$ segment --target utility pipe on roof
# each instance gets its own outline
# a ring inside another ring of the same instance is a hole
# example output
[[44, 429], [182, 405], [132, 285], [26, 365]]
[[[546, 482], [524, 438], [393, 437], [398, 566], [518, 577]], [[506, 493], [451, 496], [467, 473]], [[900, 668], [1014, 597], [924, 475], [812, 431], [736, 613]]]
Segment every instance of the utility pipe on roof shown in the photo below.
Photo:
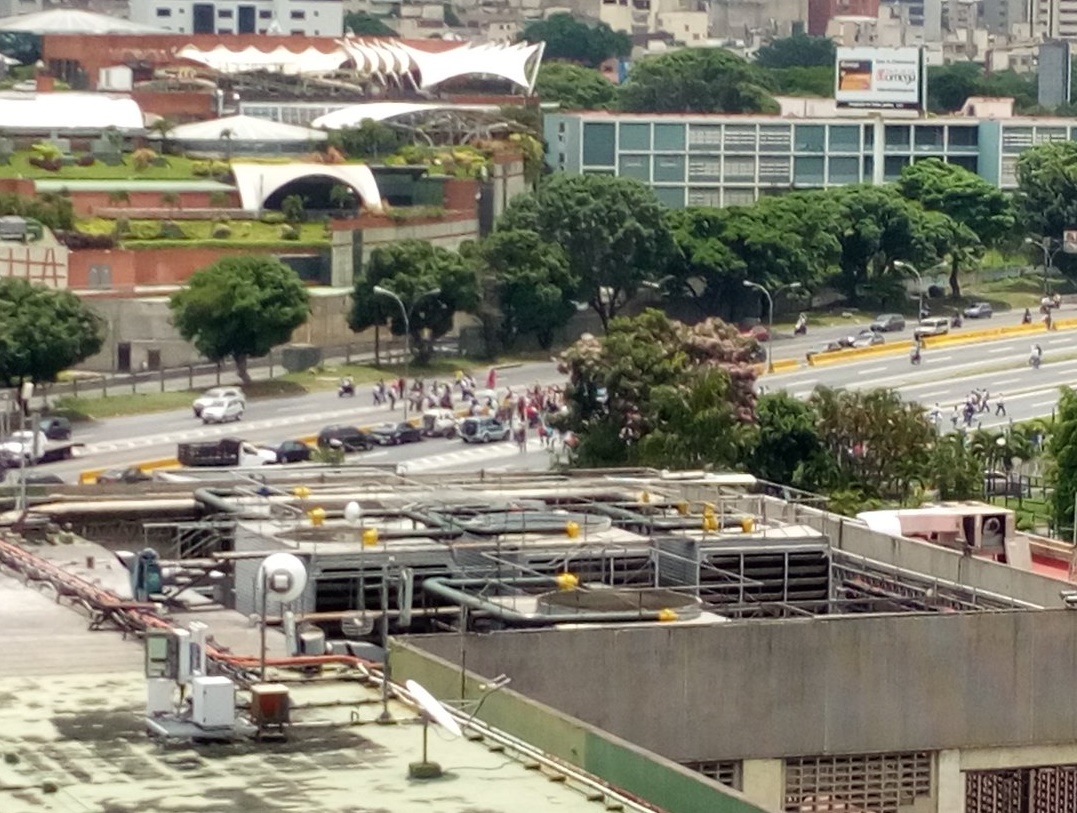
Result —
[[545, 627], [569, 623], [634, 623], [643, 621], [658, 622], [672, 620], [671, 611], [666, 609], [610, 612], [582, 612], [569, 614], [534, 616], [525, 614], [478, 596], [465, 592], [463, 588], [478, 588], [494, 586], [526, 586], [555, 588], [559, 586], [555, 577], [540, 576], [503, 580], [491, 578], [429, 578], [423, 581], [422, 588], [447, 601], [492, 615], [511, 625], [520, 626]]

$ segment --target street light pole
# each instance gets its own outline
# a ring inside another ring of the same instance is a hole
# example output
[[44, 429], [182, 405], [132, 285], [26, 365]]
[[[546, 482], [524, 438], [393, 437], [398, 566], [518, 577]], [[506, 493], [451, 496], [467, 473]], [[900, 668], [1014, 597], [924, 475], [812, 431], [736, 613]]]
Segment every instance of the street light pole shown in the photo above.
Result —
[[922, 277], [920, 271], [910, 263], [900, 260], [894, 260], [894, 267], [902, 268], [914, 274], [918, 281], [919, 296], [918, 301], [918, 311], [917, 320], [922, 319], [924, 311], [923, 300], [924, 291]]
[[[772, 295], [768, 289], [762, 285], [745, 279], [743, 283], [745, 287], [757, 289], [763, 293], [766, 298], [768, 305], [768, 324], [767, 347], [767, 369], [769, 373], [774, 373], [774, 368], [772, 354], [773, 326], [774, 303]], [[775, 295], [786, 289], [796, 289], [801, 287], [801, 283], [797, 282], [793, 282], [779, 287], [774, 292]]]
[[1044, 258], [1044, 274], [1043, 278], [1044, 292], [1045, 297], [1049, 294], [1049, 271], [1053, 266], [1053, 261], [1059, 250], [1063, 249], [1064, 243], [1054, 238], [1045, 236], [1038, 241], [1030, 237], [1025, 238], [1026, 244], [1039, 246], [1043, 252]]
[[[406, 306], [401, 297], [394, 292], [381, 286], [374, 286], [372, 290], [375, 294], [392, 298], [399, 306], [403, 317], [405, 330], [405, 387], [407, 386], [410, 375], [410, 360], [411, 356], [410, 339], [410, 309]], [[434, 296], [440, 293], [440, 288], [434, 288], [417, 296], [411, 306], [412, 310], [417, 303], [426, 297]], [[409, 399], [407, 392], [402, 392], [404, 421], [408, 419]]]

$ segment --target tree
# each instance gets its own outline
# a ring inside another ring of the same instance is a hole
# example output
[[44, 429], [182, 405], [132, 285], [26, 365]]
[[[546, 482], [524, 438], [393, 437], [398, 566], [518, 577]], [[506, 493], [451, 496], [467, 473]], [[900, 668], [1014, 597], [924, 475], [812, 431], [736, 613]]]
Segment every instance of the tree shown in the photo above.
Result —
[[574, 109], [591, 110], [611, 107], [616, 97], [616, 87], [598, 71], [569, 62], [554, 62], [544, 61], [540, 68], [535, 86], [535, 93], [545, 102], [558, 102], [563, 109]]
[[331, 188], [329, 194], [330, 202], [343, 212], [346, 209], [353, 208], [357, 197], [351, 187], [345, 184], [334, 184]]
[[928, 85], [927, 106], [932, 112], [943, 113], [952, 113], [961, 109], [969, 97], [976, 95], [981, 75], [981, 69], [979, 65], [969, 62], [954, 62], [948, 65], [928, 67]]
[[432, 343], [421, 341], [426, 331], [433, 340], [444, 335], [452, 328], [455, 314], [460, 311], [474, 311], [480, 303], [477, 275], [460, 255], [423, 240], [410, 239], [397, 242], [373, 251], [362, 275], [356, 280], [349, 325], [353, 331], [361, 331], [391, 319], [391, 332], [399, 337], [405, 334], [404, 318], [399, 305], [389, 297], [374, 292], [374, 286], [386, 288], [399, 296], [407, 312], [411, 346], [420, 363], [428, 360], [432, 351]]
[[0, 277], [0, 383], [7, 387], [17, 387], [25, 381], [44, 382], [54, 381], [60, 372], [99, 352], [103, 343], [104, 321], [71, 292], [53, 290], [15, 277]]
[[548, 350], [552, 345], [556, 330], [565, 325], [576, 311], [572, 298], [578, 286], [578, 280], [572, 276], [567, 258], [559, 246], [546, 243], [533, 231], [494, 231], [479, 247], [479, 256], [485, 269], [493, 278], [501, 313], [501, 337], [505, 344], [511, 346], [517, 337], [533, 334], [542, 348]]
[[370, 119], [363, 119], [358, 126], [345, 128], [329, 133], [329, 144], [338, 149], [349, 159], [378, 159], [391, 155], [408, 143], [408, 139], [403, 133], [384, 123]]
[[1040, 145], [1024, 151], [1018, 158], [1016, 169], [1018, 190], [1015, 196], [1019, 225], [1026, 234], [1061, 239], [1064, 231], [1077, 225], [1077, 142], [1068, 141]]
[[307, 321], [309, 310], [308, 292], [296, 272], [272, 256], [243, 255], [224, 258], [192, 275], [186, 287], [172, 295], [169, 304], [174, 325], [185, 340], [192, 342], [197, 350], [210, 361], [219, 362], [231, 356], [235, 361], [237, 373], [244, 383], [250, 382], [247, 366], [248, 359], [263, 357], [274, 347], [289, 340], [296, 329]]
[[293, 194], [284, 197], [281, 203], [281, 211], [288, 223], [294, 224], [302, 222], [306, 219], [305, 201], [303, 197], [297, 194]]
[[824, 447], [816, 426], [817, 414], [811, 405], [785, 392], [762, 395], [756, 403], [757, 439], [748, 465], [753, 474], [771, 482], [790, 485], [811, 490], [826, 482], [827, 478], [820, 474], [829, 458], [824, 455]]
[[[711, 415], [701, 424], [684, 425], [689, 412], [719, 398], [727, 405], [735, 422], [747, 425], [753, 421], [755, 368], [752, 364], [759, 343], [718, 320], [707, 320], [691, 327], [669, 319], [661, 312], [650, 308], [638, 317], [613, 319], [604, 338], [585, 335], [561, 355], [561, 368], [568, 378], [565, 394], [568, 412], [560, 418], [561, 426], [578, 434], [580, 441], [575, 453], [581, 465], [621, 465], [638, 463], [640, 450], [652, 461], [659, 456], [668, 461], [689, 447], [673, 437], [683, 430], [698, 445], [701, 426], [726, 425], [724, 416]], [[724, 382], [700, 380], [710, 371], [720, 371], [725, 377]], [[662, 432], [659, 440], [642, 443], [654, 431]], [[694, 456], [681, 460], [680, 465], [694, 465]], [[693, 395], [689, 391], [698, 385], [701, 389]]]
[[387, 37], [396, 37], [397, 33], [380, 19], [364, 11], [346, 13], [343, 20], [345, 32], [349, 31], [356, 36]]
[[963, 435], [955, 433], [951, 433], [938, 438], [931, 451], [929, 466], [931, 473], [931, 478], [940, 500], [958, 500], [977, 499], [983, 497], [983, 477], [984, 463], [980, 458], [968, 445]]
[[645, 280], [660, 276], [674, 247], [666, 216], [667, 212], [648, 187], [635, 180], [601, 175], [558, 175], [550, 176], [534, 193], [514, 198], [498, 223], [497, 230], [518, 230], [535, 232], [545, 241], [560, 247], [568, 259], [571, 275], [580, 282], [575, 299], [589, 304], [601, 318], [604, 329]]
[[823, 67], [834, 68], [836, 57], [836, 47], [834, 41], [827, 37], [796, 34], [792, 36], [774, 40], [758, 49], [755, 60], [761, 67], [777, 69]]
[[775, 94], [789, 96], [810, 96], [828, 98], [833, 96], [835, 84], [835, 66], [825, 67], [798, 67], [763, 69], [770, 85]]
[[532, 43], [545, 42], [544, 58], [548, 60], [569, 60], [590, 67], [597, 67], [603, 62], [613, 57], [622, 57], [630, 55], [632, 45], [630, 37], [622, 32], [614, 32], [605, 22], [592, 26], [576, 20], [571, 13], [555, 13], [544, 19], [529, 23], [521, 33], [519, 40]]
[[765, 74], [733, 53], [722, 48], [686, 48], [634, 63], [625, 83], [620, 86], [618, 93], [620, 109], [630, 112], [660, 113], [665, 112], [694, 113], [778, 113], [779, 107], [769, 94]]
[[1060, 535], [1071, 532], [1074, 527], [1074, 502], [1077, 495], [1077, 392], [1068, 387], [1062, 387], [1057, 409], [1056, 418], [1048, 446], [1053, 464], [1050, 470], [1053, 489], [1051, 502], [1055, 531]]
[[1011, 235], [1015, 222], [1015, 213], [1011, 199], [997, 187], [980, 176], [958, 165], [945, 162], [938, 158], [927, 158], [906, 166], [899, 177], [898, 188], [905, 197], [918, 203], [928, 210], [942, 212], [958, 223], [965, 225], [987, 246], [997, 246]]

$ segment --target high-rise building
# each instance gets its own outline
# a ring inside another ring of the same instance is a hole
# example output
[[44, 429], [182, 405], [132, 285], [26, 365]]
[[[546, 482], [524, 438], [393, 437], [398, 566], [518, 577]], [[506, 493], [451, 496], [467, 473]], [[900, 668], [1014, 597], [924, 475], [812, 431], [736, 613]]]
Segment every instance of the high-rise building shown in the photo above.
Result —
[[338, 37], [343, 33], [343, 0], [204, 0], [129, 0], [130, 20], [181, 34], [272, 34]]
[[829, 20], [836, 16], [857, 16], [874, 18], [878, 16], [880, 0], [809, 0], [808, 17], [808, 34], [815, 36], [826, 36]]

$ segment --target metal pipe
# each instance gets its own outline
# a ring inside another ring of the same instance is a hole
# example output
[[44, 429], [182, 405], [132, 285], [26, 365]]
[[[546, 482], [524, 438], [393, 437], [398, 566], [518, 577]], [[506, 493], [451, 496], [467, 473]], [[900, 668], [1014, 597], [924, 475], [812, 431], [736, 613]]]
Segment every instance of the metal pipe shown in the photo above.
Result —
[[456, 579], [435, 577], [424, 580], [423, 589], [451, 602], [476, 610], [491, 614], [511, 625], [545, 627], [565, 623], [624, 623], [645, 621], [656, 622], [668, 619], [668, 611], [661, 610], [653, 611], [585, 612], [550, 616], [531, 616], [466, 592], [460, 588], [500, 586], [543, 586], [556, 588], [558, 584], [554, 577], [529, 577], [506, 580], [486, 578], [466, 578]]

